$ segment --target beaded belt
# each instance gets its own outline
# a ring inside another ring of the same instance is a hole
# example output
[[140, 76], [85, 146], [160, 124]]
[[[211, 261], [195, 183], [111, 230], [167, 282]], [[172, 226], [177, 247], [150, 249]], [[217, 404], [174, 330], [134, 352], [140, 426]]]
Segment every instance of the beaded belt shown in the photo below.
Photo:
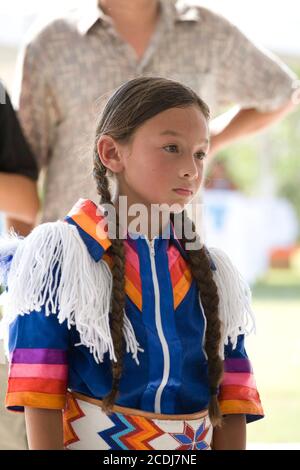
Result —
[[212, 426], [209, 419], [207, 410], [193, 414], [175, 415], [157, 414], [134, 409], [115, 406], [109, 415], [101, 410], [101, 401], [75, 392], [67, 394], [67, 403], [64, 412], [64, 434], [65, 448], [72, 450], [82, 449], [105, 450], [210, 450], [212, 435]]

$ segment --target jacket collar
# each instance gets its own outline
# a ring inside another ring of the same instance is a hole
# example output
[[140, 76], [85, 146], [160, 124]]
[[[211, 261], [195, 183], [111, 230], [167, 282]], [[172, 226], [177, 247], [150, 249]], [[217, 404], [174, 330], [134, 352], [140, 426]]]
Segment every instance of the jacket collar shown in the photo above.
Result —
[[[112, 244], [112, 243], [108, 236], [108, 224], [104, 212], [104, 208], [100, 205], [97, 206], [93, 201], [86, 199], [80, 199], [73, 207], [64, 220], [68, 223], [77, 227], [78, 231], [90, 254], [95, 261], [99, 261]], [[187, 259], [187, 255], [175, 233], [173, 224], [170, 221], [170, 237], [166, 240], [170, 243], [175, 245], [185, 259]]]

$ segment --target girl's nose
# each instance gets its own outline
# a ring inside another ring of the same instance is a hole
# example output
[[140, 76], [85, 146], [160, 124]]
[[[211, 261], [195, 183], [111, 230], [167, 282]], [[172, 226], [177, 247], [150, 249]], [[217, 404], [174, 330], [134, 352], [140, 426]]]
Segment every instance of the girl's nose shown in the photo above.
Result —
[[181, 166], [179, 170], [179, 173], [180, 177], [183, 177], [191, 179], [195, 179], [197, 178], [199, 174], [199, 170], [193, 156], [193, 158], [184, 158]]

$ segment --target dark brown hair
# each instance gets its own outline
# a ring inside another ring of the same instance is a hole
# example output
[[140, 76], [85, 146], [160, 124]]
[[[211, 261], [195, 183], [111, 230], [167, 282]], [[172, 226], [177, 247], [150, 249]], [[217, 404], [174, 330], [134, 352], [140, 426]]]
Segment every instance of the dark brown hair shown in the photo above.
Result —
[[[207, 120], [209, 119], [209, 109], [193, 90], [176, 81], [155, 77], [140, 77], [127, 82], [118, 88], [107, 102], [97, 128], [94, 149], [94, 168], [93, 172], [97, 185], [97, 190], [101, 199], [99, 204], [113, 204], [107, 176], [107, 169], [102, 163], [98, 155], [97, 144], [101, 135], [109, 135], [118, 142], [128, 143], [135, 132], [145, 121], [170, 108], [183, 108], [191, 106], [198, 106]], [[186, 239], [183, 233], [182, 243], [188, 255], [188, 260], [193, 277], [196, 281], [207, 322], [205, 348], [208, 358], [208, 374], [211, 397], [209, 407], [209, 415], [214, 426], [221, 424], [221, 415], [217, 398], [218, 388], [223, 374], [223, 363], [219, 355], [219, 351], [221, 335], [220, 330], [221, 326], [218, 311], [219, 299], [216, 285], [213, 279], [209, 256], [204, 246], [198, 250], [188, 250], [185, 245], [193, 240]], [[117, 219], [116, 235], [109, 250], [113, 258], [113, 265], [112, 269], [113, 281], [111, 321], [112, 336], [117, 362], [112, 361], [112, 372], [113, 380], [111, 392], [103, 400], [103, 407], [107, 412], [111, 410], [116, 398], [122, 373], [124, 347], [123, 332], [125, 297], [125, 260], [123, 240], [117, 238], [119, 231], [119, 223]], [[185, 217], [191, 225], [194, 234], [196, 233], [194, 223]]]

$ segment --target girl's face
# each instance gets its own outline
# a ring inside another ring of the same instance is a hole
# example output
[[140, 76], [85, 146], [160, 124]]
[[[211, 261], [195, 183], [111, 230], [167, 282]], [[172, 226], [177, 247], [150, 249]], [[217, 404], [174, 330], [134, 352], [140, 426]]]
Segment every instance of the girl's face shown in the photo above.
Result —
[[128, 144], [116, 144], [120, 161], [116, 171], [119, 184], [119, 195], [127, 196], [127, 206], [136, 203], [144, 204], [148, 209], [151, 204], [166, 204], [171, 205], [177, 203], [182, 208], [194, 198], [201, 184], [203, 171], [204, 158], [208, 151], [209, 141], [209, 133], [207, 121], [198, 106], [190, 106], [186, 108], [172, 108], [162, 112], [149, 120], [139, 127]]

